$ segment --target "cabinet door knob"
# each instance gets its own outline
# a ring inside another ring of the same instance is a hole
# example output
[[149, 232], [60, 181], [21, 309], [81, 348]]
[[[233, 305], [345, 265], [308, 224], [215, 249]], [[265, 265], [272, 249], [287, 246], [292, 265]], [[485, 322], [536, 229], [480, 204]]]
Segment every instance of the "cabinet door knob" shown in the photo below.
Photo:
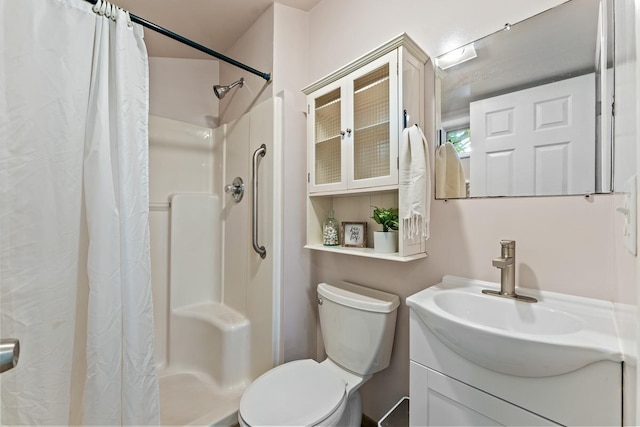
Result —
[[348, 135], [350, 135], [352, 131], [352, 129], [348, 128], [347, 127], [346, 131]]
[[345, 136], [345, 131], [341, 130], [340, 133], [341, 136]]
[[341, 136], [345, 136], [345, 133], [349, 135], [351, 134], [352, 130], [353, 129], [348, 128], [347, 127], [346, 132], [341, 130], [340, 133]]

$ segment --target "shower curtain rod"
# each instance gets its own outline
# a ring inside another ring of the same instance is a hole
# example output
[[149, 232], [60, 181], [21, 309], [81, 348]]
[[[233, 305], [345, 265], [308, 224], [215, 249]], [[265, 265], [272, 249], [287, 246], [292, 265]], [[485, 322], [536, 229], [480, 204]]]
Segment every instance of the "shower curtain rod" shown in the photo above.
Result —
[[[132, 21], [161, 34], [172, 39], [196, 49], [207, 54], [265, 79], [266, 81], [270, 81], [271, 77], [270, 73], [264, 73], [213, 50], [197, 43], [180, 35], [140, 17], [130, 13], [130, 17]], [[96, 4], [97, 0], [87, 0], [89, 3]]]

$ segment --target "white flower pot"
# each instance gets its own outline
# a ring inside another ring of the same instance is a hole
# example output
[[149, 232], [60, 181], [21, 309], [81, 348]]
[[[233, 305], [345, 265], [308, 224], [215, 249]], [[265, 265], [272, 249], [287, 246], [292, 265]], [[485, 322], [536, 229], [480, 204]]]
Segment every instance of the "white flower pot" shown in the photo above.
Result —
[[374, 251], [381, 253], [393, 253], [398, 251], [398, 231], [390, 231], [386, 232], [382, 231], [374, 231]]

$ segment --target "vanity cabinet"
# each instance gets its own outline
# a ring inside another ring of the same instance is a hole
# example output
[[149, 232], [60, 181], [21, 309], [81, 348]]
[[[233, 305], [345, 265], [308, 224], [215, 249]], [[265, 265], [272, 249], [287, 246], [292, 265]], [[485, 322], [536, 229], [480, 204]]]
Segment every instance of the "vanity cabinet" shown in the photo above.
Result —
[[[402, 34], [302, 90], [307, 97], [307, 155], [308, 161], [307, 248], [379, 258], [405, 261], [426, 256], [423, 241], [405, 242], [402, 238], [402, 229], [399, 233], [399, 252], [391, 255], [376, 254], [372, 249], [373, 231], [379, 228], [371, 219], [373, 206], [398, 207], [399, 146], [405, 126], [417, 124], [423, 128], [424, 112], [425, 64], [429, 57], [406, 34]], [[322, 223], [332, 209], [339, 221], [368, 223], [367, 248], [326, 247], [322, 245]]]
[[455, 352], [442, 342], [420, 318], [412, 307], [410, 313], [410, 426], [472, 425], [545, 426], [553, 425], [622, 426], [622, 363], [605, 360], [592, 363], [571, 372], [544, 377], [532, 377], [507, 375], [479, 366]]
[[482, 426], [493, 425], [516, 426], [554, 426], [561, 425], [543, 417], [448, 376], [411, 361], [410, 368], [410, 375], [413, 386], [411, 392], [413, 414], [411, 419], [412, 425], [421, 426]]

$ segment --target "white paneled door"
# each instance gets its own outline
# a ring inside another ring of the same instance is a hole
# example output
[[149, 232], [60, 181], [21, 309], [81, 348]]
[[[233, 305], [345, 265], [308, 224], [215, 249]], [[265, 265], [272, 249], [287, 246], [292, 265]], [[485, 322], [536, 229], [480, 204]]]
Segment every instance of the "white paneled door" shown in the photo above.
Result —
[[594, 73], [581, 76], [477, 101], [470, 103], [471, 146], [471, 179], [470, 192], [472, 196], [556, 195], [561, 194], [592, 193], [595, 189], [595, 79]]

